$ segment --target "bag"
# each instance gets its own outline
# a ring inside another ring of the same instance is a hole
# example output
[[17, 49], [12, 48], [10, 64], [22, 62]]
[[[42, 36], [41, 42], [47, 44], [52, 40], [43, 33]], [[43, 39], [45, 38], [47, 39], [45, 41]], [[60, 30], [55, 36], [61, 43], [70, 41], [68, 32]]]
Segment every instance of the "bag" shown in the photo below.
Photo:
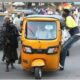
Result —
[[64, 42], [68, 40], [70, 37], [71, 36], [69, 32], [65, 27], [62, 31], [62, 44], [64, 44]]

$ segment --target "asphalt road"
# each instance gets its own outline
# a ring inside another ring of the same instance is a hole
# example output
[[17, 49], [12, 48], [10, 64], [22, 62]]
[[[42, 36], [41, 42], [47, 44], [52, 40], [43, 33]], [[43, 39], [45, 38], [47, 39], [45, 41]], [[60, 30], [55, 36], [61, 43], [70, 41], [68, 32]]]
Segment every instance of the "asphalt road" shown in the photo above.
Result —
[[[62, 79], [64, 80], [66, 79], [70, 79], [74, 80], [72, 79], [76, 80], [76, 79], [80, 80], [80, 41], [77, 42], [71, 47], [70, 52], [70, 56], [66, 58], [65, 69], [64, 71], [49, 72], [47, 72], [45, 73], [44, 71], [43, 76], [42, 78], [45, 79], [49, 79], [47, 80], [52, 79], [56, 80], [59, 79], [63, 80]], [[21, 80], [26, 79], [35, 79], [33, 75], [34, 74], [32, 74], [29, 72], [24, 71], [21, 65], [19, 64], [18, 64], [17, 60], [15, 66], [17, 68], [13, 69], [10, 68], [10, 72], [5, 72], [5, 66], [6, 68], [5, 64], [6, 63], [1, 61], [2, 55], [2, 51], [0, 51], [0, 79], [11, 79], [9, 80], [14, 79], [23, 79]], [[18, 51], [20, 51], [19, 49]]]

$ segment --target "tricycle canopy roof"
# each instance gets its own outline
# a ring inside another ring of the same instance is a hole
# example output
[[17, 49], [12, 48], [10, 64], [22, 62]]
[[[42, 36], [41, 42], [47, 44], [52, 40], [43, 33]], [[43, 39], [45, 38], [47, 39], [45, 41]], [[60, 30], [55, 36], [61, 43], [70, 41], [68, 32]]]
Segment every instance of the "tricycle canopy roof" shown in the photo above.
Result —
[[61, 21], [63, 19], [61, 15], [28, 15], [27, 18], [52, 18], [59, 19]]

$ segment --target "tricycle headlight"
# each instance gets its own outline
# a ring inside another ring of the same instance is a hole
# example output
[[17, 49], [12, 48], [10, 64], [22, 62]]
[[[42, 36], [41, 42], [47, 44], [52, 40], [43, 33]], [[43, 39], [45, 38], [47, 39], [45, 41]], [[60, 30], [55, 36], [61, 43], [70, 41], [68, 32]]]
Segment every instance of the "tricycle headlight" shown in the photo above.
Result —
[[49, 48], [47, 53], [53, 53], [54, 52], [54, 48]]
[[47, 52], [49, 54], [56, 53], [58, 49], [56, 48], [58, 47], [51, 47], [53, 48], [49, 48]]
[[24, 50], [26, 53], [32, 53], [32, 49], [30, 47], [26, 47], [25, 45]]

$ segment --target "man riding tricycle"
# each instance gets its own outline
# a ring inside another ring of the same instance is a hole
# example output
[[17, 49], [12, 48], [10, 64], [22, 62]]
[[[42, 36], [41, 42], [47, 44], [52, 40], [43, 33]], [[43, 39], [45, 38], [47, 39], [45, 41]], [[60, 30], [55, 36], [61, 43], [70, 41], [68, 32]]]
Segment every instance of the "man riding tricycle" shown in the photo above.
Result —
[[34, 72], [35, 78], [40, 79], [42, 76], [42, 71], [53, 71], [58, 70], [59, 66], [60, 57], [61, 45], [61, 34], [62, 36], [60, 26], [60, 21], [57, 17], [56, 19], [55, 16], [47, 15], [29, 15], [31, 16], [27, 16], [27, 18], [24, 18], [22, 28], [21, 43], [22, 43], [21, 46], [21, 63], [24, 69], [27, 70], [32, 70]]

